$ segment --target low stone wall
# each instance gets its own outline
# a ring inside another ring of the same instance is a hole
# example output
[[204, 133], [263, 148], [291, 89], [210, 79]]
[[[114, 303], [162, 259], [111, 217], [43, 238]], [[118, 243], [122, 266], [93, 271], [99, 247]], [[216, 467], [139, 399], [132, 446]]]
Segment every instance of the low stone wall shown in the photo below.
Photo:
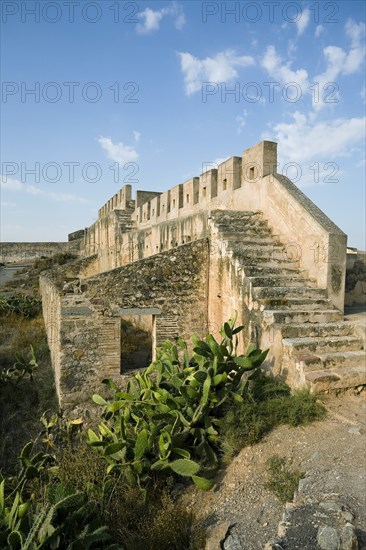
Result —
[[6, 242], [0, 243], [0, 262], [5, 263], [25, 263], [32, 262], [41, 257], [49, 257], [56, 254], [69, 252], [78, 255], [80, 252], [81, 240], [74, 240], [70, 242]]
[[120, 324], [122, 318], [128, 318], [134, 315], [151, 315], [153, 319], [153, 337], [154, 347], [160, 346], [164, 340], [172, 340], [178, 335], [188, 340], [194, 332], [203, 335], [207, 332], [207, 306], [209, 255], [208, 240], [200, 240], [90, 278], [75, 277], [73, 283], [70, 276], [76, 275], [77, 261], [72, 266], [61, 266], [42, 275], [40, 284], [47, 335], [52, 352], [52, 362], [55, 370], [56, 384], [61, 407], [69, 410], [74, 406], [90, 401], [92, 393], [100, 391], [102, 378], [113, 378], [118, 381], [120, 376], [121, 338]]

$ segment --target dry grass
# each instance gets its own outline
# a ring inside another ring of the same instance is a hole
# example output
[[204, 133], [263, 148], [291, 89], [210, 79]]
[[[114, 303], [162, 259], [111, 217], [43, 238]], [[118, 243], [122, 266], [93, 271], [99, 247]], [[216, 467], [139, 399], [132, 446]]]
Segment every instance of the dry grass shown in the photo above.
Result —
[[45, 409], [56, 409], [57, 405], [54, 384], [54, 376], [51, 366], [44, 325], [43, 318], [39, 317], [30, 320], [12, 315], [12, 316], [0, 316], [0, 369], [7, 369], [15, 363], [17, 354], [21, 356], [26, 360], [30, 359], [30, 348], [32, 344], [39, 365], [34, 371], [34, 379], [25, 378], [15, 385], [7, 384], [0, 388], [0, 469], [5, 473], [11, 472], [17, 464], [17, 458], [22, 447], [39, 432], [39, 419]]
[[76, 445], [64, 448], [60, 453], [58, 476], [62, 484], [68, 485], [73, 491], [80, 491], [87, 494], [89, 502], [93, 502], [99, 510], [101, 523], [108, 526], [114, 542], [121, 545], [126, 550], [202, 550], [205, 545], [206, 531], [196, 524], [194, 516], [178, 498], [173, 497], [169, 486], [165, 483], [159, 482], [151, 483], [147, 490], [146, 499], [139, 487], [129, 485], [120, 477], [106, 478], [105, 463], [95, 451], [88, 446], [82, 437]]

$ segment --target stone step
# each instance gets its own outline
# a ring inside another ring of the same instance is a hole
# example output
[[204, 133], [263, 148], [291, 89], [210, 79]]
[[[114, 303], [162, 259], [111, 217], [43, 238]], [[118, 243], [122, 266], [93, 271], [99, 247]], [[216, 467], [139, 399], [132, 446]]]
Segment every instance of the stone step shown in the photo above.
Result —
[[314, 371], [306, 373], [305, 378], [306, 381], [311, 390], [315, 392], [323, 392], [362, 386], [366, 384], [366, 369], [362, 366], [346, 369], [335, 369], [331, 371]]
[[264, 310], [262, 313], [264, 321], [267, 325], [274, 324], [278, 324], [297, 323], [301, 324], [306, 323], [328, 323], [332, 322], [343, 321], [343, 313], [337, 309], [333, 308], [327, 308], [329, 309], [315, 310], [279, 310]]
[[240, 256], [246, 260], [249, 258], [256, 261], [264, 259], [273, 260], [281, 262], [296, 262], [296, 266], [297, 264], [296, 260], [288, 256], [282, 247], [270, 246], [259, 246], [249, 247], [243, 243], [239, 243], [234, 246], [231, 245], [230, 240], [227, 247], [229, 251], [233, 253], [234, 256], [238, 257]]
[[253, 294], [255, 298], [279, 298], [283, 297], [290, 298], [295, 298], [299, 297], [308, 298], [312, 300], [320, 298], [326, 298], [327, 293], [326, 289], [314, 288], [303, 287], [299, 286], [291, 287], [279, 287], [255, 287], [253, 290]]
[[270, 268], [279, 269], [293, 268], [295, 270], [298, 268], [298, 263], [292, 260], [279, 259], [275, 257], [271, 258], [263, 255], [263, 257], [256, 253], [244, 255], [240, 253], [233, 252], [232, 257], [237, 260], [245, 267], [251, 266], [253, 265]]
[[359, 350], [357, 351], [340, 351], [320, 354], [300, 353], [296, 355], [296, 360], [304, 373], [321, 370], [326, 371], [337, 369], [351, 369], [362, 366], [366, 369], [366, 354], [365, 350]]
[[219, 238], [223, 240], [239, 240], [243, 237], [262, 238], [260, 237], [269, 238], [272, 236], [271, 230], [265, 225], [258, 226], [258, 225], [251, 224], [241, 228], [237, 227], [236, 228], [232, 227], [224, 226], [219, 227]]
[[319, 337], [336, 336], [349, 336], [354, 334], [354, 327], [348, 323], [341, 322], [339, 323], [307, 323], [295, 324], [277, 325], [281, 331], [283, 338]]
[[245, 234], [241, 235], [236, 239], [233, 237], [229, 239], [224, 239], [229, 241], [230, 246], [237, 244], [241, 246], [252, 247], [261, 246], [259, 247], [268, 246], [272, 246], [280, 247], [284, 248], [284, 245], [278, 240], [274, 239], [271, 235], [267, 235], [259, 236], [255, 234], [249, 234]]
[[268, 276], [268, 277], [263, 276], [253, 277], [248, 277], [253, 289], [264, 287], [288, 287], [313, 288], [314, 284], [300, 275], [295, 272], [293, 274], [286, 276], [280, 276], [276, 275], [272, 277]]
[[302, 277], [306, 276], [306, 270], [301, 270], [295, 265], [290, 264], [285, 267], [281, 266], [276, 266], [254, 265], [247, 265], [243, 266], [246, 277], [250, 278], [253, 277], [266, 277], [270, 278], [283, 277]]
[[234, 220], [243, 218], [252, 217], [258, 217], [263, 218], [263, 213], [259, 210], [252, 211], [238, 210], [212, 210], [210, 214], [211, 218], [216, 221], [220, 220], [225, 219], [229, 220], [234, 219]]
[[328, 299], [322, 298], [317, 298], [315, 299], [303, 297], [294, 298], [288, 297], [284, 297], [282, 298], [264, 298], [256, 299], [256, 301], [260, 306], [261, 310], [287, 310], [285, 309], [294, 310], [301, 310], [299, 311], [308, 310], [310, 311], [315, 310], [324, 310], [331, 309], [332, 304]]
[[355, 336], [330, 336], [332, 337], [320, 338], [305, 337], [303, 338], [283, 338], [284, 352], [287, 348], [287, 354], [292, 354], [299, 352], [313, 353], [314, 355], [323, 354], [326, 352], [349, 351], [359, 351], [362, 346], [362, 339]]
[[246, 226], [255, 224], [259, 225], [263, 227], [269, 228], [267, 221], [263, 219], [263, 216], [257, 215], [253, 215], [251, 216], [244, 216], [240, 218], [230, 218], [224, 217], [215, 220], [215, 225], [219, 228], [238, 228], [239, 231]]

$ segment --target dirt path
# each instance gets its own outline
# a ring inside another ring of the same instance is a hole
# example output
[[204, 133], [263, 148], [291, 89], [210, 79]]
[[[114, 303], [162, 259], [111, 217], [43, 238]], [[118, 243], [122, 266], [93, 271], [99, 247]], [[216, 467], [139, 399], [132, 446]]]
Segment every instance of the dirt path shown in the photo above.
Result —
[[[357, 529], [360, 548], [366, 549], [366, 508], [365, 504], [366, 486], [365, 480], [366, 422], [366, 391], [358, 395], [345, 395], [338, 397], [325, 397], [324, 401], [329, 413], [324, 421], [315, 423], [306, 427], [292, 428], [282, 426], [270, 434], [259, 444], [244, 449], [231, 463], [215, 488], [206, 494], [192, 489], [193, 506], [198, 516], [204, 520], [212, 536], [206, 550], [241, 550], [263, 550], [267, 542], [275, 537], [283, 514], [284, 507], [264, 486], [266, 479], [266, 460], [274, 454], [286, 457], [291, 460], [294, 466], [304, 472], [304, 478], [300, 483], [302, 499], [304, 503], [320, 503], [330, 498], [340, 498], [354, 516], [353, 524]], [[310, 536], [303, 535], [305, 540], [285, 547], [291, 550], [296, 548], [314, 550], [319, 547], [310, 541]], [[300, 516], [297, 520], [300, 529], [305, 530]]]

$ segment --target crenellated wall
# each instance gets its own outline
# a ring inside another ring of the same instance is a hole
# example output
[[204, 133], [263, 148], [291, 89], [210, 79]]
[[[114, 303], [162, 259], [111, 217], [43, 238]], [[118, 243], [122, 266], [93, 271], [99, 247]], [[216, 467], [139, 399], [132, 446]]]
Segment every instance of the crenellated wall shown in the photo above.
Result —
[[285, 244], [289, 256], [296, 259], [300, 268], [306, 271], [319, 288], [327, 288], [333, 303], [341, 310], [344, 305], [345, 266], [347, 238], [345, 234], [287, 178], [277, 173], [277, 143], [264, 141], [244, 151], [242, 157], [235, 156], [229, 158], [217, 167], [172, 188], [162, 193], [137, 191], [135, 201], [131, 200], [132, 188], [127, 184], [99, 210], [98, 220], [84, 232], [83, 250], [85, 255], [98, 254], [98, 271], [102, 272], [170, 249], [182, 244], [208, 236], [208, 219], [212, 210], [261, 211], [279, 240]]

